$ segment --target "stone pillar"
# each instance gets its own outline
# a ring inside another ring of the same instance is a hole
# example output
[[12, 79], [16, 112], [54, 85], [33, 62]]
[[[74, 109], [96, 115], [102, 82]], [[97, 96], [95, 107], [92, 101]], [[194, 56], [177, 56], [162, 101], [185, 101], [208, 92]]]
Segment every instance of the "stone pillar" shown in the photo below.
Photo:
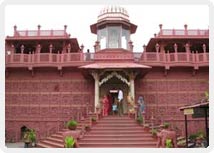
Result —
[[189, 53], [190, 53], [190, 48], [189, 43], [186, 43], [185, 46], [185, 51]]
[[177, 63], [178, 59], [177, 48], [178, 48], [176, 43], [174, 45], [174, 49], [175, 53], [174, 54], [175, 60]]
[[14, 25], [14, 36], [18, 35], [17, 34], [17, 27], [18, 26]]
[[157, 54], [159, 52], [160, 46], [157, 42], [155, 47], [156, 49]]
[[135, 102], [135, 86], [134, 82], [136, 75], [134, 72], [131, 72], [129, 76], [130, 84], [130, 88], [131, 98], [132, 96]]
[[178, 49], [176, 42], [174, 45], [174, 51], [177, 52], [177, 47]]
[[95, 101], [94, 108], [94, 112], [96, 112], [96, 107], [100, 106], [99, 105], [99, 74], [97, 72], [93, 72], [91, 73], [95, 81]]
[[15, 48], [13, 44], [11, 46], [11, 52], [10, 57], [11, 55], [10, 62], [13, 62], [15, 50]]
[[37, 35], [40, 36], [40, 33], [41, 25], [36, 26], [38, 27]]
[[160, 61], [159, 54], [160, 46], [157, 42], [155, 46], [156, 50], [156, 55], [157, 59], [156, 57], [157, 61]]
[[129, 46], [129, 50], [132, 51], [133, 51], [133, 46], [134, 48], [133, 43], [131, 40], [128, 42]]
[[207, 61], [206, 52], [206, 45], [204, 43], [202, 47], [203, 49], [203, 54], [204, 52], [203, 57], [204, 62]]
[[25, 53], [24, 52], [24, 47], [25, 49], [24, 45], [21, 45], [21, 54]]
[[53, 47], [53, 45], [51, 43], [49, 46], [49, 53], [52, 53]]
[[67, 47], [68, 53], [72, 52], [71, 51], [71, 47], [70, 42]]
[[67, 29], [67, 25], [64, 25], [64, 35], [66, 35], [67, 31], [66, 33]]
[[188, 25], [186, 24], [184, 25], [185, 35], [188, 35], [188, 29], [187, 31]]
[[206, 53], [206, 45], [204, 43], [202, 47], [203, 48], [203, 52]]
[[99, 51], [100, 49], [100, 42], [98, 41], [95, 42], [96, 49], [94, 50]]
[[162, 26], [164, 25], [160, 24], [159, 25], [160, 31], [159, 35], [162, 35], [163, 33]]
[[38, 44], [36, 49], [36, 53], [41, 53], [41, 46], [42, 45]]
[[11, 46], [11, 54], [14, 54], [15, 52], [15, 48], [13, 44]]

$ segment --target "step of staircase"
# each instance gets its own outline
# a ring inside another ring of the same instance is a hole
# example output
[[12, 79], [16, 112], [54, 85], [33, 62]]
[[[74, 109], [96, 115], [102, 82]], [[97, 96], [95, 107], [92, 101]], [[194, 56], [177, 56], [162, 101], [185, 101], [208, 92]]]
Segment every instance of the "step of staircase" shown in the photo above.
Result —
[[152, 137], [150, 133], [140, 134], [125, 134], [127, 133], [121, 134], [116, 134], [118, 135], [112, 134], [93, 134], [89, 133], [91, 134], [86, 134], [83, 139], [80, 140], [83, 140], [85, 138], [90, 138], [88, 137], [93, 138], [112, 138], [112, 139], [120, 137], [118, 138], [139, 138], [144, 137], [142, 138]]
[[96, 131], [103, 130], [107, 130], [105, 131], [109, 130], [109, 131], [113, 130], [117, 131], [117, 130], [121, 131], [125, 131], [129, 130], [127, 131], [134, 130], [138, 130], [143, 131], [142, 127], [138, 127], [134, 126], [130, 127], [121, 127], [123, 126], [119, 127], [115, 127], [116, 126], [118, 125], [114, 125], [114, 127], [113, 126], [107, 126], [109, 127], [103, 126], [104, 127], [100, 126], [92, 127], [91, 130], [98, 130]]
[[107, 137], [95, 138], [88, 137], [86, 138], [81, 139], [81, 143], [93, 142], [96, 143], [102, 142], [113, 143], [118, 142], [122, 143], [126, 143], [131, 141], [132, 142], [141, 142], [145, 141], [148, 142], [152, 141], [153, 143], [154, 139], [151, 137], [142, 138], [138, 138], [132, 137], [133, 138], [121, 137], [123, 138], [117, 137], [109, 137], [105, 138]]
[[143, 148], [155, 148], [156, 146], [156, 142], [90, 142], [84, 143], [80, 142], [79, 144], [81, 148], [107, 148], [111, 147], [112, 148], [134, 148], [138, 147]]
[[[127, 116], [120, 117], [116, 116], [107, 116], [109, 117], [104, 117], [99, 120], [97, 120], [97, 124], [93, 125], [92, 126], [90, 131], [86, 132], [86, 133], [83, 138], [79, 138], [78, 142], [81, 148], [155, 148], [157, 143], [157, 140], [153, 138], [151, 133], [144, 130], [143, 127], [138, 125], [135, 120], [130, 118]], [[64, 146], [62, 138], [62, 133], [68, 130], [69, 129], [62, 129], [61, 131], [57, 133], [52, 135], [46, 139], [37, 144], [38, 147], [51, 148], [61, 148]], [[85, 125], [85, 123], [89, 123], [89, 121], [82, 121], [78, 128], [79, 129]]]
[[47, 148], [63, 148], [64, 147], [63, 143], [54, 142], [54, 141], [45, 140], [40, 143], [36, 145], [38, 146], [36, 147], [42, 147], [44, 145], [49, 147]]
[[152, 148], [156, 147], [157, 140], [155, 140], [152, 136], [152, 134], [144, 130], [143, 127], [138, 125], [135, 120], [131, 119], [127, 116], [120, 117], [116, 116], [107, 116], [109, 117], [105, 117], [98, 121], [96, 125], [95, 125], [91, 128], [90, 132], [86, 133], [82, 139], [79, 142], [80, 147], [87, 148], [107, 148], [111, 147], [116, 148], [131, 148], [135, 147], [146, 148]]

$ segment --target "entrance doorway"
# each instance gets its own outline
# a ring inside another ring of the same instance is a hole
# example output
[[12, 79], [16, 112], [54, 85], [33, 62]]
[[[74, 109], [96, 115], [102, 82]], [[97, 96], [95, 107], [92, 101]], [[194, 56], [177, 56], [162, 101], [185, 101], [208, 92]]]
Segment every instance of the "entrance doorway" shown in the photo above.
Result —
[[24, 135], [28, 128], [26, 126], [22, 126], [20, 129], [21, 135], [20, 136], [22, 141], [24, 139]]
[[113, 102], [117, 102], [118, 98], [117, 99], [118, 95], [118, 89], [120, 88], [123, 92], [123, 114], [127, 114], [128, 111], [127, 98], [129, 91], [129, 86], [125, 83], [116, 77], [113, 77], [106, 82], [101, 85], [99, 91], [100, 89], [100, 98], [101, 102], [104, 95], [107, 95], [109, 97], [110, 101], [110, 110], [112, 110], [112, 106]]

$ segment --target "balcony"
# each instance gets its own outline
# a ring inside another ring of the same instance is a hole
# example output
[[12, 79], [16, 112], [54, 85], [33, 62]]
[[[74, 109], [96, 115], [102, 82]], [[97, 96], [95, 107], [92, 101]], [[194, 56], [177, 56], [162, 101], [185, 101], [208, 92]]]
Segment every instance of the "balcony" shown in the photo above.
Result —
[[185, 67], [193, 67], [196, 69], [200, 68], [198, 67], [209, 66], [209, 53], [197, 53], [199, 52], [193, 53], [151, 53], [145, 52], [147, 53], [143, 53], [141, 58], [140, 63], [151, 66], [164, 66], [168, 69], [170, 67], [182, 66]]
[[122, 54], [114, 56], [114, 54], [104, 53], [100, 54], [94, 53], [64, 53], [60, 54], [48, 53], [23, 54], [6, 54], [6, 67], [26, 67], [30, 69], [34, 67], [55, 67], [59, 69], [63, 67], [76, 67], [84, 65], [88, 63], [91, 63], [95, 61], [106, 61], [110, 62], [115, 61], [127, 62], [127, 60], [131, 60], [133, 62], [139, 63], [150, 66], [157, 67], [164, 67], [167, 69], [170, 67], [175, 67], [179, 66], [188, 67], [193, 67], [197, 69], [204, 66], [209, 66], [209, 53], [197, 53], [199, 52], [193, 53], [157, 53], [143, 52], [145, 53]]
[[164, 29], [162, 30], [161, 30], [157, 36], [157, 37], [161, 38], [170, 37], [174, 38], [181, 37], [193, 38], [191, 37], [198, 38], [196, 37], [201, 38], [208, 38], [209, 36], [209, 30], [198, 30], [200, 29], [194, 30], [189, 30], [185, 29], [187, 30], [178, 29], [174, 30], [176, 29]]

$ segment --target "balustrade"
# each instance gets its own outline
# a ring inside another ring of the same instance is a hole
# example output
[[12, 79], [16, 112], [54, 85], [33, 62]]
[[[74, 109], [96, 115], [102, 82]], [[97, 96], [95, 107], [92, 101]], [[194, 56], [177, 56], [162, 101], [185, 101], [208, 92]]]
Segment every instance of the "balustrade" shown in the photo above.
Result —
[[183, 53], [172, 53], [166, 52], [168, 53], [150, 52], [145, 52], [141, 53], [129, 53], [125, 54], [103, 53], [61, 53], [63, 54], [55, 53], [35, 53], [31, 54], [15, 53], [7, 54], [5, 58], [6, 60], [6, 64], [25, 64], [28, 63], [33, 65], [34, 64], [45, 64], [49, 63], [54, 64], [61, 64], [82, 62], [86, 62], [96, 60], [119, 60], [117, 59], [126, 60], [130, 60], [141, 62], [145, 64], [145, 65], [149, 65], [152, 63], [153, 66], [162, 64], [164, 67], [164, 64], [178, 64], [179, 66], [179, 63], [185, 64], [204, 64], [208, 63], [209, 59], [209, 53], [205, 52], [201, 53], [196, 52], [196, 53], [187, 52]]
[[185, 30], [187, 31], [180, 29], [182, 30], [176, 29], [177, 30], [169, 29], [165, 29], [160, 32], [162, 33], [159, 33], [159, 36], [187, 36], [185, 35], [190, 36], [209, 36], [209, 30]]

